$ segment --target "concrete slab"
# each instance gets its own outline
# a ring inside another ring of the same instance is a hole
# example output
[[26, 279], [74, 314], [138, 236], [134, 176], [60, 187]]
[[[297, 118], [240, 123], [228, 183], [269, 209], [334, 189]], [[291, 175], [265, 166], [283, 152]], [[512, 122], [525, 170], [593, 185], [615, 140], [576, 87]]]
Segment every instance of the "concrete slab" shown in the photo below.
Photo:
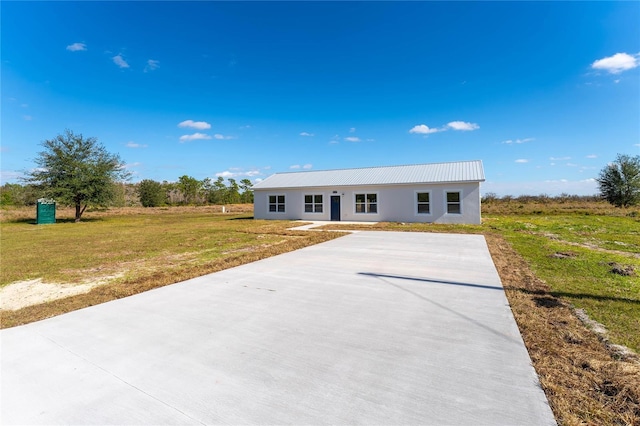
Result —
[[326, 243], [61, 316], [0, 332], [1, 372], [0, 422], [7, 424], [431, 424], [543, 425], [555, 423], [518, 331], [483, 236], [379, 232], [360, 232]]

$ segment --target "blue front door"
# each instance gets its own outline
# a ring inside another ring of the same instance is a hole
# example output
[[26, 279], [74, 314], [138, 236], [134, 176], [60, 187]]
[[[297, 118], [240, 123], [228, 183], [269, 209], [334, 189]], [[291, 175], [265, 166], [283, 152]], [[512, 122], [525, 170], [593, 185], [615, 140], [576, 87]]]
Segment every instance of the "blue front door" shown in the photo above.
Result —
[[340, 196], [331, 196], [331, 221], [340, 221]]

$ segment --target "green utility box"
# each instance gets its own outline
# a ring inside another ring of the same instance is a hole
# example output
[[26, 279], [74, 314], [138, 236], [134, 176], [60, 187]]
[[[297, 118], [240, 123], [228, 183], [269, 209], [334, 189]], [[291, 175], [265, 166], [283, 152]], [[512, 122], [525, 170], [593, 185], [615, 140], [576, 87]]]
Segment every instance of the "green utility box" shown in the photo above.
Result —
[[54, 200], [41, 198], [37, 200], [36, 224], [56, 224], [56, 204]]

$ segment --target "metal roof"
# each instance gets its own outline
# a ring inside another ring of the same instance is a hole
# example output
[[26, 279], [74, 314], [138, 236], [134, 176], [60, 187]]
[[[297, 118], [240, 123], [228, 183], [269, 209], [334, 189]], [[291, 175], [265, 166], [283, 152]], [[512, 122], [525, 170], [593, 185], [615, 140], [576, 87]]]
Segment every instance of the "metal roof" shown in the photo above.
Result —
[[458, 182], [480, 182], [485, 180], [482, 160], [395, 166], [389, 166], [333, 170], [292, 172], [277, 173], [254, 185], [253, 189], [259, 190], [264, 189], [314, 187], [325, 187], [365, 185], [416, 184]]

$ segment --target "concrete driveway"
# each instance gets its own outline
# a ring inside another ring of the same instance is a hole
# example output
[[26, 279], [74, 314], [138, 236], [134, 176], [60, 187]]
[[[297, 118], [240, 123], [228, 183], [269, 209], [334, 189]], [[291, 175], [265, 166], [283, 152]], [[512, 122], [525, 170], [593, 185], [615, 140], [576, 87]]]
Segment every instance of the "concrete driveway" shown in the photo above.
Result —
[[25, 326], [1, 331], [1, 423], [6, 424], [389, 424], [539, 425], [555, 423], [513, 318], [483, 236], [416, 233], [360, 232], [329, 242]]

